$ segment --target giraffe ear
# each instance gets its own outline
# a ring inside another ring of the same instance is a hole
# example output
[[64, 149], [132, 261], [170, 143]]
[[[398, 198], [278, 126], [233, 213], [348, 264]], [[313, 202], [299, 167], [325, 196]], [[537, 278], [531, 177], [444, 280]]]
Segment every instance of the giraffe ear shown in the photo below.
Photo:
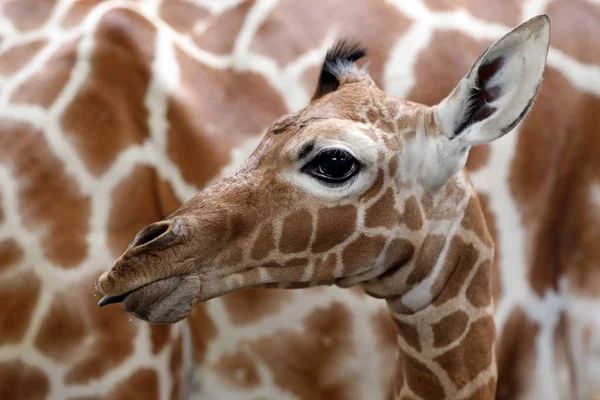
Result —
[[545, 14], [531, 19], [514, 29], [489, 47], [475, 63], [471, 70], [460, 82], [450, 95], [435, 108], [436, 122], [448, 140], [447, 145], [453, 153], [463, 151], [474, 145], [490, 142], [511, 131], [525, 116], [535, 100], [545, 67], [550, 37], [550, 20]]
[[343, 75], [359, 70], [355, 62], [366, 55], [366, 50], [359, 43], [352, 43], [342, 40], [328, 50], [322, 66], [317, 87], [311, 101], [313, 101], [325, 95], [338, 89], [340, 85], [340, 80]]

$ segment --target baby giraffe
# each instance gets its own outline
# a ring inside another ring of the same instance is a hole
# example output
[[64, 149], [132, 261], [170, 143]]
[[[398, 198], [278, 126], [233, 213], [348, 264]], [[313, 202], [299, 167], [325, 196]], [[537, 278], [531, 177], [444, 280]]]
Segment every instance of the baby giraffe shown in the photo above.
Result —
[[510, 132], [531, 108], [541, 82], [549, 45], [550, 21], [544, 14], [525, 22], [488, 48], [445, 100], [433, 108], [392, 98], [378, 89], [365, 70], [354, 63], [366, 53], [360, 47], [343, 42], [328, 51], [313, 98], [307, 108], [278, 120], [266, 133], [261, 143], [241, 168], [195, 196], [165, 220], [147, 226], [139, 232], [123, 255], [99, 279], [98, 286], [105, 295], [99, 306], [122, 301], [126, 311], [150, 323], [174, 323], [184, 318], [196, 303], [248, 287], [275, 287], [296, 288], [323, 284], [349, 287], [360, 284], [369, 295], [386, 300], [398, 328], [399, 353], [396, 399], [494, 399], [496, 386], [495, 329], [490, 283], [493, 246], [479, 202], [464, 169], [470, 146], [491, 142]]

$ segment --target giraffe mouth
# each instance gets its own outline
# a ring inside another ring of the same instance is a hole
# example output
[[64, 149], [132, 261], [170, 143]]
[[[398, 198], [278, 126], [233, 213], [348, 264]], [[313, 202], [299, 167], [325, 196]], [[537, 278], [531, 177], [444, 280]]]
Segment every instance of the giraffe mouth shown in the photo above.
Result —
[[197, 300], [200, 290], [200, 280], [197, 276], [187, 275], [182, 275], [162, 279], [152, 282], [122, 294], [115, 296], [104, 296], [98, 303], [98, 307], [103, 307], [109, 304], [119, 303], [123, 303], [125, 311], [129, 312], [138, 318], [151, 323], [174, 323], [186, 317]]

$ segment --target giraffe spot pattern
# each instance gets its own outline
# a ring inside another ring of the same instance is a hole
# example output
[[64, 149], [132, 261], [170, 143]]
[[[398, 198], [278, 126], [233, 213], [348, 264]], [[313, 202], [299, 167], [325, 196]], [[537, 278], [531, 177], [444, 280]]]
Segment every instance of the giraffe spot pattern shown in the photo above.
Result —
[[431, 9], [437, 11], [456, 11], [460, 9], [465, 9], [474, 16], [481, 19], [492, 22], [500, 23], [511, 26], [518, 24], [523, 0], [509, 0], [505, 1], [501, 4], [494, 2], [485, 3], [475, 0], [460, 0], [456, 1], [438, 0], [424, 0], [425, 5]]
[[485, 261], [479, 265], [478, 269], [467, 289], [466, 294], [468, 300], [474, 307], [484, 307], [490, 305], [492, 300], [490, 293], [491, 293], [491, 269], [489, 261]]
[[273, 227], [272, 223], [270, 221], [266, 221], [261, 227], [255, 242], [251, 251], [251, 257], [255, 260], [259, 260], [268, 256], [271, 251], [275, 249], [275, 243]]
[[361, 234], [358, 238], [352, 241], [342, 252], [342, 261], [344, 268], [344, 274], [349, 275], [363, 269], [370, 267], [374, 261], [378, 258], [384, 247], [386, 242], [386, 238], [380, 235], [372, 236], [373, 237]]
[[493, 343], [490, 343], [489, 338], [495, 336], [495, 326], [492, 316], [486, 316], [472, 323], [464, 338], [459, 345], [455, 347], [434, 359], [448, 374], [450, 379], [456, 384], [459, 389], [472, 380], [481, 372], [490, 366], [492, 361]]
[[241, 326], [254, 323], [259, 323], [261, 319], [277, 313], [290, 302], [292, 298], [292, 294], [283, 290], [245, 289], [222, 297], [223, 303], [231, 321], [235, 325]]
[[308, 210], [300, 210], [285, 217], [283, 221], [279, 249], [283, 253], [297, 253], [305, 250], [308, 248], [312, 232], [312, 224], [313, 216]]
[[419, 352], [422, 350], [418, 329], [412, 324], [398, 319], [393, 319], [397, 327], [398, 333], [407, 343], [410, 346], [414, 349]]
[[27, 124], [4, 119], [0, 124], [3, 128], [0, 134], [0, 158], [3, 164], [11, 165], [16, 174], [15, 178], [19, 181], [18, 195], [19, 213], [27, 229], [38, 232], [43, 252], [47, 260], [60, 267], [74, 268], [86, 257], [88, 248], [86, 237], [89, 228], [88, 223], [91, 210], [90, 198], [81, 194], [76, 181], [68, 175], [60, 160], [55, 157], [41, 134]]
[[[211, 342], [216, 339], [219, 333], [216, 326], [212, 320], [210, 315], [207, 310], [207, 303], [197, 303], [192, 309], [187, 318], [190, 328], [193, 353], [193, 362], [199, 366], [204, 364], [207, 349]], [[224, 301], [228, 296], [223, 296]]]
[[76, 60], [76, 48], [80, 39], [75, 39], [70, 42], [64, 44], [54, 53], [50, 59], [46, 61], [39, 71], [29, 78], [16, 88], [10, 99], [11, 103], [22, 104], [35, 104], [46, 108], [52, 105], [65, 86], [70, 76]]
[[461, 223], [464, 228], [473, 231], [487, 246], [492, 246], [493, 242], [488, 230], [485, 217], [479, 201], [477, 197], [472, 196], [469, 201]]
[[155, 370], [146, 368], [136, 370], [132, 375], [122, 380], [107, 397], [108, 398], [118, 400], [141, 400], [159, 398], [159, 381], [157, 373]]
[[50, 389], [50, 382], [45, 372], [33, 366], [30, 366], [19, 360], [0, 362], [0, 398], [5, 399], [42, 399], [46, 397]]
[[193, 35], [194, 42], [207, 51], [219, 54], [229, 54], [234, 50], [235, 41], [247, 15], [250, 10], [255, 4], [255, 0], [248, 0], [228, 9], [222, 13], [211, 18], [208, 26], [199, 34]]
[[0, 272], [8, 270], [22, 261], [24, 254], [23, 249], [19, 245], [14, 239], [8, 239], [0, 241]]
[[414, 230], [420, 230], [423, 226], [423, 220], [419, 206], [416, 197], [412, 196], [406, 200], [404, 208], [403, 222], [407, 225], [409, 229]]
[[[90, 171], [97, 176], [103, 174], [112, 164], [120, 153], [129, 146], [142, 143], [149, 134], [148, 119], [148, 111], [144, 103], [151, 76], [150, 66], [154, 53], [153, 43], [156, 33], [152, 24], [134, 11], [120, 8], [116, 8], [107, 12], [100, 21], [95, 36], [95, 45], [90, 61], [91, 69], [90, 74], [63, 115], [61, 121], [65, 134], [74, 144]], [[113, 132], [110, 140], [106, 140], [106, 132]], [[86, 132], [84, 137], [77, 132]]]
[[463, 287], [470, 272], [477, 262], [479, 255], [479, 251], [475, 248], [473, 244], [465, 242], [459, 237], [454, 237], [451, 242], [442, 271], [435, 281], [431, 290], [433, 294], [439, 293], [438, 297], [434, 300], [433, 304], [437, 306], [443, 304], [447, 301], [457, 296], [461, 289]]
[[320, 281], [330, 279], [334, 276], [334, 272], [338, 262], [338, 257], [337, 253], [331, 253], [318, 257], [315, 262], [314, 274], [311, 280], [314, 281]]
[[347, 205], [330, 208], [323, 208], [318, 211], [317, 220], [317, 230], [315, 240], [310, 250], [314, 253], [320, 253], [328, 250], [348, 239], [354, 232], [356, 228], [357, 208], [352, 205]]
[[2, 304], [2, 313], [0, 313], [0, 343], [6, 344], [11, 343], [18, 343], [23, 337], [29, 325], [34, 308], [38, 302], [39, 295], [41, 287], [41, 283], [33, 271], [20, 271], [20, 272], [3, 278], [0, 282], [0, 304]]
[[360, 380], [359, 371], [350, 370], [343, 377], [336, 373], [341, 365], [354, 356], [355, 352], [352, 337], [352, 313], [343, 304], [336, 302], [331, 305], [314, 309], [302, 322], [302, 330], [298, 332], [289, 330], [279, 330], [244, 344], [255, 354], [259, 354], [262, 362], [277, 367], [272, 369], [274, 382], [280, 388], [300, 398], [320, 400], [329, 399], [340, 400], [350, 398], [357, 388], [349, 382]]
[[234, 387], [248, 389], [255, 387], [261, 383], [261, 380], [256, 366], [251, 358], [241, 350], [236, 350], [238, 351], [225, 353], [221, 357], [216, 363], [215, 368], [220, 377], [226, 381], [230, 385]]
[[177, 31], [183, 34], [187, 34], [192, 33], [195, 26], [210, 16], [210, 12], [199, 4], [193, 3], [183, 0], [170, 0], [161, 4], [159, 14], [160, 18]]
[[467, 327], [469, 317], [463, 310], [458, 310], [444, 317], [436, 323], [431, 325], [434, 337], [434, 347], [441, 347], [446, 346], [457, 340], [463, 333]]
[[412, 285], [421, 281], [427, 276], [435, 265], [439, 257], [443, 247], [445, 239], [440, 235], [430, 234], [425, 237], [418, 251], [416, 262], [414, 268], [408, 276], [407, 279], [407, 284]]
[[10, 76], [22, 68], [48, 43], [47, 40], [39, 39], [26, 43], [14, 45], [0, 54], [0, 74], [6, 77]]
[[389, 228], [398, 224], [401, 218], [400, 214], [397, 210], [395, 204], [394, 188], [388, 188], [380, 198], [368, 208], [365, 214], [365, 225], [368, 227], [382, 227]]
[[403, 352], [402, 351], [400, 358], [400, 368], [404, 373], [404, 382], [415, 394], [421, 398], [441, 399], [445, 398], [444, 390], [436, 375], [430, 371], [428, 367], [416, 359]]
[[3, 6], [3, 12], [10, 20], [19, 31], [24, 32], [30, 31], [41, 27], [48, 19], [56, 5], [56, 0], [50, 0], [39, 1], [33, 0], [20, 0], [16, 1], [7, 2]]
[[171, 325], [149, 325], [152, 350], [152, 354], [156, 355], [166, 346], [170, 339], [171, 335]]

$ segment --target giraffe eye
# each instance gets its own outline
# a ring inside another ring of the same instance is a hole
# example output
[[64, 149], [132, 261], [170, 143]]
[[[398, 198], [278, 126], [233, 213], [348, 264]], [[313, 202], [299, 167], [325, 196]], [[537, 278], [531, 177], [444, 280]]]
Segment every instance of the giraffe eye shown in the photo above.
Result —
[[318, 153], [316, 157], [303, 167], [303, 172], [307, 173], [323, 181], [330, 183], [342, 183], [348, 180], [358, 172], [359, 168], [359, 164], [355, 158], [347, 151], [340, 149], [327, 149]]

